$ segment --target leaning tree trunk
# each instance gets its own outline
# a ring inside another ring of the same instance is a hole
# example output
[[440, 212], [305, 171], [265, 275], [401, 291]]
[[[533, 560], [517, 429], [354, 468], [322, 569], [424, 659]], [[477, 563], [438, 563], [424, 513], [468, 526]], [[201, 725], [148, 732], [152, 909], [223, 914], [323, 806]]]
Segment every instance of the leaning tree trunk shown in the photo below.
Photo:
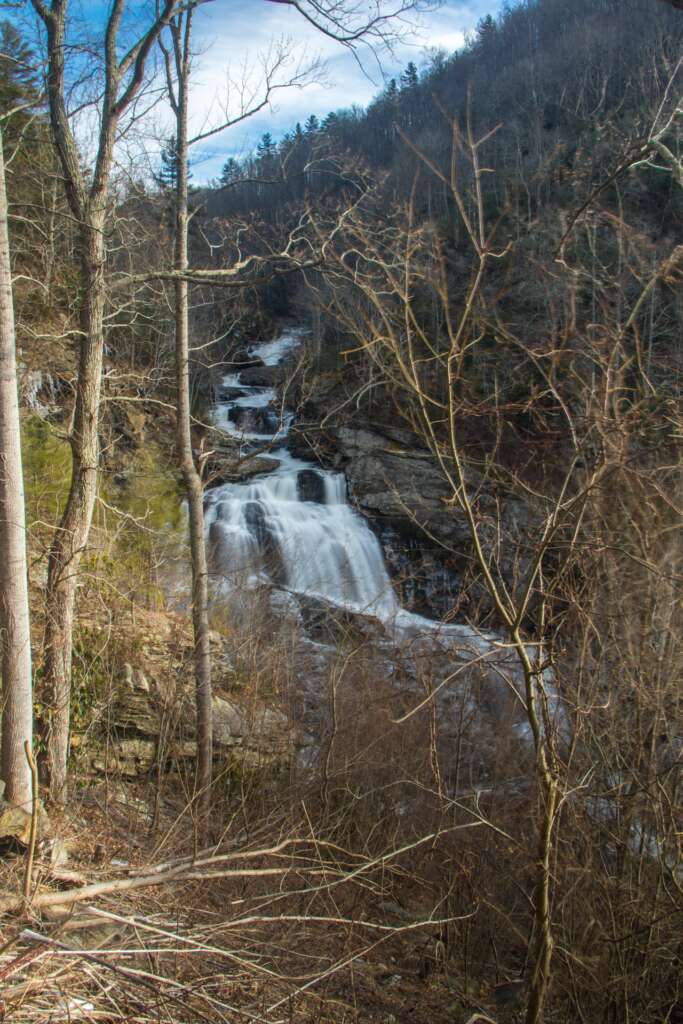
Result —
[[[212, 774], [212, 692], [208, 605], [208, 572], [205, 542], [202, 481], [196, 467], [192, 450], [189, 357], [189, 310], [187, 281], [175, 280], [176, 381], [177, 391], [177, 444], [180, 467], [185, 485], [188, 503], [192, 574], [192, 605], [196, 699], [196, 741], [197, 745], [196, 794], [200, 834], [206, 831], [210, 805]], [[188, 148], [187, 107], [189, 72], [190, 9], [186, 14], [184, 47], [175, 51], [180, 58], [178, 70], [178, 94], [175, 106], [176, 120], [176, 226], [174, 270], [182, 272], [188, 269]]]
[[21, 455], [15, 348], [15, 334], [2, 135], [0, 130], [0, 643], [2, 651], [2, 774], [5, 784], [5, 799], [12, 805], [30, 809], [32, 794], [31, 775], [24, 744], [31, 744], [33, 723], [31, 649], [26, 548], [26, 527]]
[[87, 543], [96, 498], [99, 451], [98, 428], [104, 337], [103, 327], [105, 295], [104, 272], [104, 212], [96, 211], [89, 225], [82, 227], [81, 252], [83, 290], [80, 314], [81, 334], [78, 381], [73, 426], [70, 439], [73, 454], [71, 483], [66, 508], [54, 538], [49, 557], [46, 606], [44, 685], [44, 727], [47, 732], [47, 763], [50, 799], [55, 804], [64, 804], [67, 794], [67, 770], [69, 746], [72, 639], [75, 600], [81, 556]]

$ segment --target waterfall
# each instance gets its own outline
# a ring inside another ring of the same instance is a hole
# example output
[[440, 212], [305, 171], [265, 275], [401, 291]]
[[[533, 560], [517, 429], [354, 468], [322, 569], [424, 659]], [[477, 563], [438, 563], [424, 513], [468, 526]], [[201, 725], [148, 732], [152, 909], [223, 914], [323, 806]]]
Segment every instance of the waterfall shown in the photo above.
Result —
[[[339, 472], [322, 470], [314, 463], [292, 456], [285, 445], [293, 417], [276, 409], [276, 389], [243, 383], [238, 372], [223, 377], [224, 399], [213, 410], [213, 422], [238, 440], [244, 453], [257, 450], [267, 440], [268, 469], [276, 458], [277, 467], [248, 482], [223, 484], [206, 493], [206, 524], [211, 568], [218, 589], [229, 593], [241, 585], [251, 587], [269, 583], [282, 590], [325, 600], [333, 605], [379, 618], [396, 641], [426, 642], [429, 650], [443, 643], [445, 650], [458, 650], [461, 657], [495, 663], [493, 675], [502, 694], [510, 684], [523, 702], [524, 681], [507, 644], [499, 637], [463, 624], [435, 622], [401, 608], [395, 595], [378, 540], [363, 517], [348, 504], [345, 477]], [[301, 344], [302, 330], [292, 329], [274, 341], [252, 346], [248, 353], [266, 366], [276, 366]], [[550, 712], [559, 722], [565, 721], [550, 669], [543, 672]], [[529, 738], [529, 727], [524, 717], [515, 729], [518, 736]]]
[[[240, 373], [224, 376], [223, 389], [231, 397], [214, 407], [213, 422], [247, 446], [266, 440], [277, 445], [269, 449], [268, 456], [279, 460], [279, 468], [253, 482], [225, 484], [207, 492], [206, 516], [211, 563], [214, 574], [228, 589], [239, 580], [254, 584], [268, 581], [294, 592], [324, 599], [332, 604], [388, 620], [399, 610], [378, 540], [363, 518], [348, 505], [344, 474], [320, 469], [314, 463], [293, 457], [284, 447], [292, 417], [277, 413], [274, 388], [249, 386], [240, 382]], [[251, 347], [250, 355], [273, 367], [301, 343], [301, 331], [291, 330], [274, 341]]]
[[[210, 494], [211, 507], [209, 531], [210, 550], [215, 570], [229, 579], [231, 572], [250, 570], [253, 579], [269, 580], [294, 592], [322, 598], [336, 605], [385, 618], [395, 610], [396, 602], [378, 540], [362, 519], [347, 503], [342, 474], [322, 473], [290, 457], [286, 469], [276, 471], [258, 482], [223, 485]], [[318, 479], [317, 494], [312, 482], [313, 477]], [[307, 499], [306, 494], [315, 494], [313, 500]]]

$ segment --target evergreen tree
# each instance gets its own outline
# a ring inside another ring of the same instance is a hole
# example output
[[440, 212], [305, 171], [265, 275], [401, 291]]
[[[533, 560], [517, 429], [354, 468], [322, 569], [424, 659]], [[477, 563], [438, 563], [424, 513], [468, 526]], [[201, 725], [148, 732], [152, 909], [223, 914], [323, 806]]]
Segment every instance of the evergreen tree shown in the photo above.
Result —
[[223, 166], [220, 178], [220, 184], [224, 186], [228, 185], [237, 180], [241, 177], [241, 168], [239, 163], [234, 157], [229, 157]]
[[334, 134], [339, 129], [340, 121], [339, 115], [335, 112], [330, 112], [324, 119], [322, 123], [321, 130], [328, 135]]
[[4, 20], [0, 22], [0, 116], [18, 107], [23, 108], [15, 112], [3, 125], [5, 159], [11, 162], [15, 146], [22, 137], [25, 144], [35, 140], [41, 134], [39, 126], [35, 125], [30, 132], [31, 139], [25, 138], [24, 133], [32, 114], [31, 108], [37, 106], [39, 94], [35, 70], [35, 57], [30, 47], [24, 41], [19, 33], [9, 21]]
[[479, 20], [477, 27], [477, 34], [475, 43], [475, 47], [484, 53], [490, 52], [496, 47], [498, 39], [498, 27], [494, 18], [489, 14]]
[[415, 64], [411, 60], [400, 77], [401, 87], [401, 92], [410, 92], [417, 88], [419, 80], [418, 70]]
[[0, 113], [4, 113], [14, 106], [37, 99], [36, 77], [34, 67], [35, 59], [30, 47], [24, 41], [14, 26], [6, 19], [0, 22]]
[[277, 147], [270, 132], [265, 132], [257, 146], [257, 157], [259, 168], [259, 172], [263, 177], [268, 177], [274, 175], [277, 152]]
[[155, 174], [155, 179], [159, 187], [164, 190], [171, 190], [175, 188], [178, 177], [178, 161], [176, 140], [175, 136], [170, 136], [161, 151], [160, 156], [160, 170]]
[[260, 159], [271, 157], [274, 153], [276, 148], [271, 133], [265, 132], [257, 146], [257, 153]]
[[316, 134], [320, 129], [320, 124], [319, 120], [315, 114], [311, 114], [305, 123], [304, 129], [306, 134], [310, 136]]

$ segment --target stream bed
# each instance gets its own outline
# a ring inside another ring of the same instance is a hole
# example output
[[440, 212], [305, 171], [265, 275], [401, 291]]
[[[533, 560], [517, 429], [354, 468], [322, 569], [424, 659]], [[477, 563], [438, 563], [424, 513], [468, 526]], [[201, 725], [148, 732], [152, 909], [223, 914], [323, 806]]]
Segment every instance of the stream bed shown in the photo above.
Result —
[[[213, 424], [236, 440], [243, 455], [263, 451], [264, 472], [241, 482], [224, 483], [206, 492], [206, 529], [215, 600], [237, 598], [246, 591], [271, 590], [285, 610], [310, 600], [380, 625], [390, 665], [394, 661], [391, 651], [399, 652], [403, 663], [408, 649], [414, 680], [421, 675], [414, 659], [430, 660], [430, 673], [436, 674], [440, 714], [450, 717], [454, 698], [462, 715], [462, 671], [478, 680], [467, 703], [472, 714], [507, 720], [512, 736], [529, 739], [529, 727], [524, 708], [524, 683], [513, 653], [500, 637], [461, 623], [444, 623], [429, 619], [401, 607], [387, 569], [380, 542], [364, 517], [350, 504], [345, 475], [292, 455], [287, 444], [293, 413], [278, 407], [277, 387], [252, 384], [253, 375], [242, 370], [222, 377], [222, 399], [213, 407]], [[275, 340], [252, 345], [247, 353], [259, 366], [276, 367], [288, 362], [304, 342], [306, 330], [292, 327]], [[549, 673], [545, 679], [551, 706], [555, 711], [558, 703]], [[443, 683], [452, 675], [459, 676], [458, 697]]]

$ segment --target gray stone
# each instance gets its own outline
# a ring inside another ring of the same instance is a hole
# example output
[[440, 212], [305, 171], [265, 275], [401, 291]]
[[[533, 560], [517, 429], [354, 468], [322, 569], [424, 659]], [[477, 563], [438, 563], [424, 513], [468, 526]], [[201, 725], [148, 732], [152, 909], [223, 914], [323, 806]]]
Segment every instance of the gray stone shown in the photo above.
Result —
[[148, 773], [156, 761], [156, 744], [154, 740], [135, 737], [110, 741], [105, 751], [95, 755], [92, 760], [92, 766], [96, 772], [113, 773], [129, 778]]
[[250, 367], [241, 372], [239, 378], [240, 383], [247, 386], [262, 387], [274, 387], [283, 379], [284, 373], [282, 366], [267, 366], [263, 365]]

